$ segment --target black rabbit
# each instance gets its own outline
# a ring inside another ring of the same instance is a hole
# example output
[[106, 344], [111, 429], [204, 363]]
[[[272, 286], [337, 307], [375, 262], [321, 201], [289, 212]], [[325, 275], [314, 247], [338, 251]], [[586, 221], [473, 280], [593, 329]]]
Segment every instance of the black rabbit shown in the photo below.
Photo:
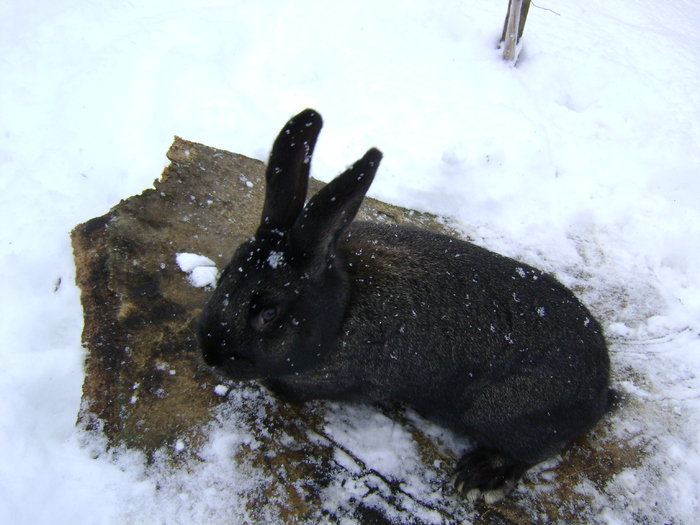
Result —
[[201, 346], [205, 362], [233, 380], [262, 380], [274, 390], [294, 400], [328, 399], [367, 402], [403, 402], [476, 441], [477, 447], [458, 460], [455, 487], [472, 501], [482, 495], [488, 504], [504, 497], [529, 468], [560, 450], [566, 443], [590, 429], [609, 408], [613, 394], [609, 387], [609, 357], [600, 324], [566, 287], [542, 271], [467, 242], [415, 228], [353, 221], [383, 155], [374, 148], [305, 203], [311, 156], [323, 121], [318, 113], [307, 109], [289, 121], [274, 143], [266, 173], [267, 188], [261, 223], [253, 238], [240, 246], [219, 279], [200, 321]]

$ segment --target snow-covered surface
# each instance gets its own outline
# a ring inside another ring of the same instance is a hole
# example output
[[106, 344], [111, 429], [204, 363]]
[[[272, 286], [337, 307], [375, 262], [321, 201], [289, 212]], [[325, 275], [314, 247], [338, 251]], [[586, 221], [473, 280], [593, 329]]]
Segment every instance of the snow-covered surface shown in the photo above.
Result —
[[[216, 523], [245, 509], [236, 498], [251, 482], [244, 468], [229, 461], [237, 445], [255, 445], [255, 436], [237, 433], [234, 415], [212, 428], [210, 441], [199, 454], [206, 461], [190, 472], [170, 471], [165, 464], [146, 466], [137, 454], [98, 454], [102, 444], [85, 438], [74, 427], [83, 378], [82, 317], [68, 233], [74, 225], [103, 214], [120, 200], [144, 190], [160, 173], [173, 135], [263, 159], [285, 119], [307, 106], [320, 110], [325, 120], [312, 171], [326, 181], [373, 145], [383, 150], [384, 160], [370, 194], [393, 203], [453, 217], [476, 242], [549, 271], [575, 289], [605, 325], [610, 342], [618, 387], [642, 403], [619, 417], [611, 431], [651, 443], [651, 456], [613, 478], [604, 494], [595, 494], [592, 520], [604, 523], [695, 523], [700, 512], [700, 39], [700, 4], [687, 0], [634, 0], [539, 3], [530, 10], [518, 67], [506, 67], [495, 49], [507, 3], [470, 0], [389, 2], [167, 0], [116, 2], [71, 0], [0, 1], [0, 309], [0, 523]], [[428, 490], [425, 480], [412, 483], [412, 442], [376, 414], [341, 406], [329, 411], [327, 432], [386, 473], [406, 480], [406, 490]], [[339, 453], [336, 461], [347, 469], [359, 468]], [[243, 396], [246, 392], [222, 388], [219, 395]]]

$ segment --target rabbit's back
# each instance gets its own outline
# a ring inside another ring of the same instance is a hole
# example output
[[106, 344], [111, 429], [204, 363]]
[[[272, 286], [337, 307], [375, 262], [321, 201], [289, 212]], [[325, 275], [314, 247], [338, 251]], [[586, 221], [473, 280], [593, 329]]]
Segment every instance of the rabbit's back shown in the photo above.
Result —
[[[351, 281], [351, 311], [347, 321], [365, 326], [376, 325], [387, 335], [394, 333], [390, 327], [398, 327], [399, 335], [418, 325], [426, 329], [422, 344], [430, 346], [432, 341], [443, 345], [468, 347], [454, 363], [471, 368], [485, 362], [493, 369], [494, 361], [525, 354], [532, 360], [545, 355], [556, 360], [562, 355], [583, 365], [589, 362], [594, 369], [602, 360], [607, 364], [608, 355], [600, 325], [573, 293], [551, 276], [535, 268], [462, 240], [424, 230], [388, 225], [355, 222], [339, 244], [339, 250], [345, 257]], [[410, 330], [414, 339], [423, 331]]]

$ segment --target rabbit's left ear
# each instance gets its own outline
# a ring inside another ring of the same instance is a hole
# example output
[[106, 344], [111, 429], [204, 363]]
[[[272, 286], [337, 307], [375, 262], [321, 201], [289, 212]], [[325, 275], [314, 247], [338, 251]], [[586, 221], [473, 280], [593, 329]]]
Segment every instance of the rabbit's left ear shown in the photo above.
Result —
[[317, 139], [323, 124], [320, 114], [312, 109], [307, 109], [290, 119], [278, 136], [273, 145], [266, 172], [266, 194], [260, 226], [260, 230], [284, 232], [291, 229], [303, 208], [307, 192], [311, 158]]
[[342, 233], [354, 218], [372, 182], [383, 155], [377, 148], [372, 148], [365, 155], [346, 171], [338, 176], [312, 197], [297, 220], [291, 232], [292, 247], [297, 254], [308, 260], [315, 262], [326, 258]]

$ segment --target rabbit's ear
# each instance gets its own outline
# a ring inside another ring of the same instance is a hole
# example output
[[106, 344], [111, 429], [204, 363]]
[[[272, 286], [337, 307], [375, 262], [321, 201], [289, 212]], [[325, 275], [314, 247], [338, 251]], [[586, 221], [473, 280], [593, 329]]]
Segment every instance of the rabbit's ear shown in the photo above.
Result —
[[276, 230], [282, 232], [290, 230], [303, 208], [307, 192], [311, 158], [317, 139], [323, 124], [320, 114], [311, 109], [306, 109], [288, 121], [275, 141], [269, 159], [266, 174], [266, 193], [260, 228], [266, 231]]
[[377, 148], [372, 148], [349, 169], [337, 177], [313, 196], [302, 212], [291, 231], [293, 249], [304, 258], [311, 261], [324, 260], [344, 230], [354, 218], [372, 182], [383, 155]]

